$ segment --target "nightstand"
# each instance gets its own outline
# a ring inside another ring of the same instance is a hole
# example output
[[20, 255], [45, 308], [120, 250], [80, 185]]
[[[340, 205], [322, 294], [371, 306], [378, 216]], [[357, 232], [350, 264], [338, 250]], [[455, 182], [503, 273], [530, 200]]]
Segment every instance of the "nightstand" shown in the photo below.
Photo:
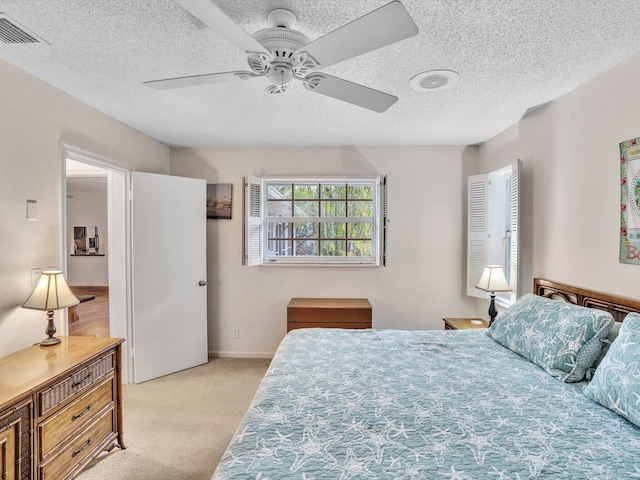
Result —
[[486, 328], [490, 325], [488, 322], [482, 319], [478, 318], [443, 318], [445, 330], [454, 330], [471, 329]]

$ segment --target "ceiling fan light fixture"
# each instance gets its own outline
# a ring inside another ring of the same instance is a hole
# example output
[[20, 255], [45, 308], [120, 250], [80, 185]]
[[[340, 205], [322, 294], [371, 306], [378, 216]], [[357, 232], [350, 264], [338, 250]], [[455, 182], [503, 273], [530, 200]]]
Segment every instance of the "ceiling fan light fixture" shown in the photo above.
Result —
[[293, 79], [293, 73], [290, 67], [284, 64], [276, 64], [268, 70], [267, 78], [271, 84], [280, 87], [285, 87], [289, 85]]
[[397, 101], [398, 97], [355, 83], [325, 74], [309, 73], [415, 36], [418, 32], [417, 26], [400, 0], [394, 0], [312, 41], [302, 33], [291, 28], [296, 22], [296, 15], [288, 9], [276, 9], [269, 12], [267, 19], [271, 27], [259, 31], [251, 35], [226, 14], [213, 0], [174, 0], [202, 23], [215, 30], [247, 55], [247, 62], [251, 71], [233, 71], [168, 78], [143, 82], [147, 86], [161, 90], [265, 77], [270, 84], [265, 90], [270, 94], [283, 94], [294, 79], [301, 81], [308, 90], [379, 113], [384, 112]]
[[451, 88], [458, 83], [460, 76], [457, 72], [450, 70], [430, 70], [416, 75], [410, 79], [409, 86], [413, 89], [419, 92], [430, 92], [446, 90]]

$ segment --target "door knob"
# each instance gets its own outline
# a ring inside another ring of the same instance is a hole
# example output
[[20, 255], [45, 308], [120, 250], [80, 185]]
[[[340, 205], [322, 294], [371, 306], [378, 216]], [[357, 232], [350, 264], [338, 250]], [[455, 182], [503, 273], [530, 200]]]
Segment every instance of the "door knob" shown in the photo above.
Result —
[[206, 286], [207, 282], [205, 280], [201, 280], [200, 282], [199, 280], [199, 285], [202, 286]]

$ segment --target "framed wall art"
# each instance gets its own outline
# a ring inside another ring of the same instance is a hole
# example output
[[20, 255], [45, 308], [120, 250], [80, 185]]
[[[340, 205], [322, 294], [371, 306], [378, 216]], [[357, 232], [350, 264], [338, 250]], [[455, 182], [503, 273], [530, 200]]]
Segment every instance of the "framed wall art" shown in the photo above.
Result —
[[619, 255], [620, 263], [640, 264], [640, 137], [620, 143], [620, 183], [621, 191], [620, 214], [620, 250]]
[[232, 219], [232, 184], [207, 184], [207, 192], [206, 205], [207, 219]]

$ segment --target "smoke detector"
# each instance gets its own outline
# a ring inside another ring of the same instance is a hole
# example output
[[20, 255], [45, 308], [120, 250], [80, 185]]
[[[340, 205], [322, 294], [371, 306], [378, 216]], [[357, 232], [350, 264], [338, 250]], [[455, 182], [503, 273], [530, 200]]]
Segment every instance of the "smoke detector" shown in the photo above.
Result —
[[427, 92], [440, 91], [452, 88], [456, 84], [458, 83], [460, 76], [457, 72], [450, 70], [430, 70], [416, 75], [410, 79], [409, 86], [413, 89], [419, 92]]

